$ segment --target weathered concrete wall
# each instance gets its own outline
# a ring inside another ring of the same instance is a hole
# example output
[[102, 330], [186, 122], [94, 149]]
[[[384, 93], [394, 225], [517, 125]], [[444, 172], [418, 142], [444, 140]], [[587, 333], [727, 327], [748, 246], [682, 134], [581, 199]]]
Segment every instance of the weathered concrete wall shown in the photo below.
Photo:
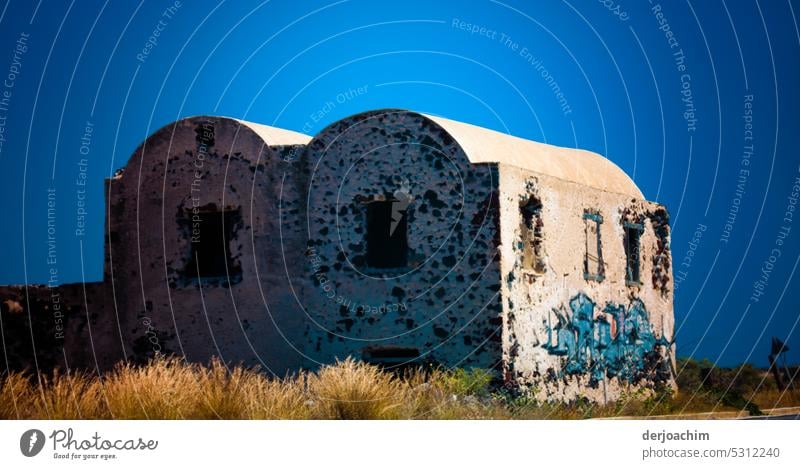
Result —
[[[286, 171], [293, 147], [272, 146], [250, 127], [232, 119], [200, 117], [181, 120], [156, 132], [138, 148], [122, 173], [110, 181], [109, 240], [112, 248], [106, 262], [106, 279], [113, 279], [114, 312], [120, 322], [128, 357], [142, 361], [157, 352], [178, 354], [192, 361], [206, 362], [213, 355], [233, 363], [257, 364], [280, 375], [300, 367], [301, 355], [294, 349], [303, 320], [288, 292], [283, 253], [298, 256], [288, 262], [298, 263], [306, 246], [296, 235], [297, 227], [281, 230], [279, 200], [302, 201], [301, 184], [295, 181], [303, 172]], [[232, 212], [233, 237], [226, 245], [232, 262], [222, 278], [198, 281], [192, 269], [192, 243], [220, 234], [199, 232], [194, 217], [212, 209]]]
[[[443, 129], [426, 117], [413, 112], [388, 110], [361, 114], [337, 122], [320, 133], [309, 145], [308, 162], [312, 169], [309, 182], [308, 241], [309, 248], [305, 274], [312, 287], [304, 290], [303, 304], [309, 319], [303, 345], [312, 362], [329, 362], [333, 357], [362, 356], [363, 348], [417, 348], [421, 359], [453, 366], [493, 368], [499, 365], [501, 336], [499, 282], [496, 165], [471, 165], [459, 146]], [[393, 198], [406, 201], [409, 255], [407, 267], [392, 269], [369, 268], [366, 261], [366, 203]]]
[[[668, 217], [664, 206], [609, 192], [605, 192], [505, 165], [500, 165], [500, 179], [502, 292], [504, 297], [504, 357], [507, 379], [532, 387], [540, 398], [569, 400], [582, 396], [598, 401], [615, 399], [628, 384], [653, 385], [655, 381], [664, 380], [670, 385], [669, 362], [653, 360], [661, 355], [675, 356], [663, 339], [671, 342], [674, 323], [672, 304], [672, 274], [670, 265]], [[535, 273], [523, 267], [520, 205], [532, 196], [541, 200], [541, 232], [544, 266], [543, 273]], [[623, 225], [626, 221], [643, 223], [641, 239], [641, 285], [627, 284]], [[600, 230], [603, 271], [599, 279], [585, 275], [585, 256], [587, 251], [586, 212], [601, 216]]]
[[104, 307], [107, 301], [106, 290], [101, 282], [81, 284], [66, 284], [51, 288], [40, 285], [0, 287], [0, 326], [1, 336], [0, 370], [28, 371], [77, 368], [106, 370], [123, 358], [117, 326]]

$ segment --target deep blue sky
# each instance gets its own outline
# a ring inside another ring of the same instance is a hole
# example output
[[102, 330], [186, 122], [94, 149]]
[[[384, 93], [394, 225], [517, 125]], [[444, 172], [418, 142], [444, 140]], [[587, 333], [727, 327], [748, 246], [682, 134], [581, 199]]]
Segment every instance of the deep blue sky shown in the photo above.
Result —
[[[606, 155], [629, 173], [649, 199], [665, 204], [672, 214], [675, 269], [686, 271], [674, 297], [679, 354], [706, 357], [728, 366], [747, 360], [764, 364], [771, 335], [788, 338], [791, 360], [800, 357], [798, 278], [800, 219], [788, 224], [783, 219], [799, 169], [800, 41], [796, 19], [799, 1], [612, 1], [583, 0], [535, 2], [433, 1], [374, 2], [366, 0], [306, 2], [185, 1], [168, 19], [163, 13], [175, 1], [122, 2], [13, 0], [0, 7], [0, 78], [17, 69], [10, 87], [0, 82], [0, 130], [0, 170], [3, 220], [0, 224], [0, 283], [47, 283], [47, 190], [54, 187], [57, 217], [55, 227], [59, 282], [98, 280], [102, 276], [103, 179], [124, 165], [139, 142], [157, 128], [177, 118], [197, 114], [227, 115], [313, 134], [335, 119], [371, 108], [402, 107], [437, 114], [541, 141], [593, 150]], [[86, 158], [88, 227], [82, 239], [75, 236], [81, 158]], [[777, 246], [779, 253], [758, 301], [750, 300], [765, 263]], [[745, 100], [752, 94], [752, 134], [745, 133]], [[774, 244], [782, 226], [791, 227], [783, 246]], [[161, 29], [156, 45], [142, 53], [156, 27]], [[707, 227], [697, 245], [690, 248], [693, 235], [700, 225]], [[27, 51], [15, 54], [16, 42], [27, 34]], [[88, 121], [93, 127], [89, 143], [80, 150]], [[752, 156], [742, 158], [749, 135], [754, 146]], [[734, 223], [725, 229], [731, 207], [739, 208]], [[688, 252], [695, 253], [690, 266], [679, 266]], [[358, 96], [339, 95], [360, 87], [367, 89]], [[695, 123], [683, 113], [693, 106]], [[551, 83], [564, 93], [560, 103]], [[325, 115], [316, 122], [310, 115], [320, 111]], [[741, 168], [750, 172], [740, 180]]]

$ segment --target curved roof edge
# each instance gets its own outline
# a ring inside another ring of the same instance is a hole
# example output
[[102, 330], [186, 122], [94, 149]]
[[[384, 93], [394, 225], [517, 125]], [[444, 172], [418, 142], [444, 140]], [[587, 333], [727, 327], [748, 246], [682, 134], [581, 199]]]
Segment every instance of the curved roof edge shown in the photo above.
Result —
[[[203, 114], [199, 114], [180, 118], [163, 125], [150, 133], [137, 147], [134, 151], [133, 155], [137, 154], [150, 139], [161, 132], [177, 126], [182, 123], [195, 120], [226, 121], [234, 123], [246, 128], [254, 133], [260, 138], [269, 146], [294, 145], [307, 145], [312, 139], [312, 137], [298, 132], [247, 121], [227, 116], [218, 116]], [[119, 179], [122, 175], [131, 161], [130, 157], [126, 163], [115, 171], [110, 179]]]
[[472, 163], [495, 163], [511, 165], [545, 175], [606, 191], [630, 196], [639, 199], [645, 199], [643, 193], [628, 175], [612, 161], [598, 154], [584, 150], [556, 146], [524, 139], [481, 127], [427, 114], [420, 114], [439, 125], [456, 140]]
[[[260, 137], [269, 145], [307, 145], [312, 139], [312, 137], [298, 132], [247, 121], [239, 119], [223, 116], [216, 117], [216, 118], [229, 119], [249, 128]], [[192, 118], [201, 117], [215, 118], [210, 116], [195, 116]]]
[[[524, 139], [485, 128], [436, 116], [400, 109], [377, 109], [356, 114], [339, 120], [344, 120], [360, 115], [384, 112], [406, 112], [419, 115], [441, 127], [458, 143], [471, 163], [493, 163], [510, 165], [548, 176], [609, 192], [621, 194], [640, 199], [645, 199], [643, 193], [628, 175], [612, 161], [596, 153], [584, 150], [556, 146]], [[165, 125], [162, 129], [180, 122], [195, 119], [223, 119], [233, 121], [253, 131], [268, 145], [307, 145], [336, 122], [332, 123], [313, 137], [297, 132], [224, 116], [195, 115], [183, 118]]]

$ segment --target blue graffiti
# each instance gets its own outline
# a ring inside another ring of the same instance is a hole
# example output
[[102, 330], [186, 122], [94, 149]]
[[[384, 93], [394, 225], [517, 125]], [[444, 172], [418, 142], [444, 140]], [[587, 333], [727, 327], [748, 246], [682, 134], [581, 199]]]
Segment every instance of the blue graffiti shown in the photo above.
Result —
[[553, 309], [556, 324], [552, 326], [550, 318], [547, 324], [548, 340], [544, 347], [550, 354], [565, 357], [566, 362], [561, 373], [566, 375], [589, 374], [591, 382], [595, 383], [613, 377], [630, 382], [637, 382], [646, 377], [660, 382], [669, 378], [670, 369], [666, 352], [672, 344], [664, 338], [663, 332], [658, 339], [653, 332], [649, 319], [649, 314], [641, 300], [635, 299], [627, 309], [623, 305], [607, 304], [602, 311], [602, 315], [595, 316], [595, 303], [583, 293], [579, 293], [568, 302], [572, 313], [568, 319], [563, 310]]

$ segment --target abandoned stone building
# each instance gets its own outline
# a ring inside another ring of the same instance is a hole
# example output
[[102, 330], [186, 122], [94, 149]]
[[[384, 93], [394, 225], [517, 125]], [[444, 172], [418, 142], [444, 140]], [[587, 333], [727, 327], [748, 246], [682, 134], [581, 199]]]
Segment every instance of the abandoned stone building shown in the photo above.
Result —
[[107, 200], [104, 281], [77, 285], [0, 287], [5, 368], [54, 366], [106, 370], [120, 360], [144, 361], [158, 353], [179, 355], [201, 363], [216, 355], [227, 362], [259, 366], [279, 375], [351, 356], [389, 367], [433, 362], [447, 367], [477, 367], [495, 370], [498, 380], [555, 399], [613, 399], [625, 388], [674, 383], [673, 291], [667, 210], [646, 200], [631, 179], [610, 161], [594, 153], [534, 142], [443, 118], [392, 109], [366, 112], [334, 122], [314, 137], [230, 118], [201, 116], [182, 119], [157, 130], [136, 149], [126, 166], [106, 182]]

